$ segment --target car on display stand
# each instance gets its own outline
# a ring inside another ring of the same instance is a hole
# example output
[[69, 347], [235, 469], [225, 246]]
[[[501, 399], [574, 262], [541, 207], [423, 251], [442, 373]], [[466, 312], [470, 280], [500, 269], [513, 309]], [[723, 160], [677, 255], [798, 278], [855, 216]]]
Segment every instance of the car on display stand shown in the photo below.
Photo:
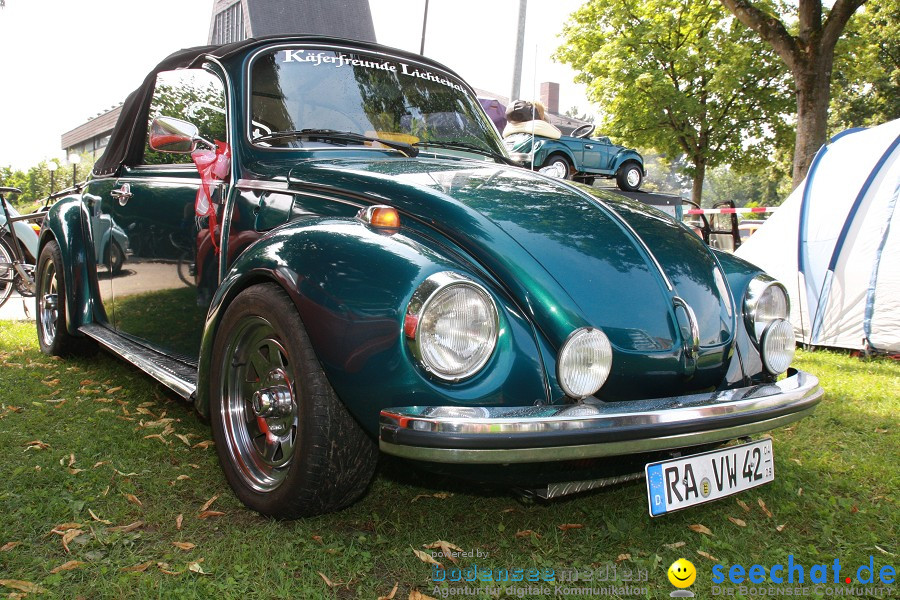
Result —
[[[41, 231], [37, 273], [38, 339], [47, 354], [79, 354], [103, 347], [161, 382], [209, 418], [221, 467], [239, 500], [262, 514], [290, 519], [339, 510], [365, 494], [381, 451], [435, 472], [527, 488], [544, 499], [647, 476], [648, 509], [653, 516], [710, 501], [774, 479], [772, 439], [752, 437], [810, 415], [823, 393], [815, 376], [789, 368], [795, 348], [785, 287], [749, 263], [710, 248], [684, 224], [639, 202], [515, 165], [471, 88], [450, 69], [421, 56], [368, 43], [313, 36], [281, 36], [176, 52], [159, 64], [127, 100], [107, 148], [85, 185], [53, 205]], [[96, 250], [114, 229], [128, 234], [128, 267], [113, 277], [110, 253]]]

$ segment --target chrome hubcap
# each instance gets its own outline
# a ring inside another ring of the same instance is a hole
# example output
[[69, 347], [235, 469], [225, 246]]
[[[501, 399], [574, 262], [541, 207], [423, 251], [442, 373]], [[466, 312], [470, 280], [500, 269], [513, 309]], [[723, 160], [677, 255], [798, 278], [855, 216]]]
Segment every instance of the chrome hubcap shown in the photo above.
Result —
[[294, 371], [286, 351], [270, 323], [264, 319], [255, 316], [243, 319], [234, 329], [228, 341], [223, 367], [221, 413], [227, 449], [238, 473], [246, 485], [258, 491], [267, 492], [274, 490], [284, 481], [291, 463], [297, 438], [298, 412], [294, 391]]
[[40, 289], [43, 293], [40, 299], [40, 319], [42, 340], [45, 346], [51, 346], [56, 335], [58, 315], [58, 298], [57, 281], [55, 271], [55, 267], [52, 262], [48, 262], [42, 278]]
[[633, 187], [639, 185], [641, 177], [639, 170], [634, 168], [628, 170], [626, 174], [626, 180], [629, 186]]

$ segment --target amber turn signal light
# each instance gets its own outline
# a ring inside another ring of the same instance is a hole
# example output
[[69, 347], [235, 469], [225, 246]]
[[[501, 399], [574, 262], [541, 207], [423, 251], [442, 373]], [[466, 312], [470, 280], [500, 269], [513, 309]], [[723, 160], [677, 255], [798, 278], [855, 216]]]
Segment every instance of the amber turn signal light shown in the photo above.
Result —
[[361, 209], [357, 215], [357, 218], [373, 227], [387, 229], [398, 229], [400, 226], [400, 217], [398, 212], [395, 208], [384, 205], [376, 205]]

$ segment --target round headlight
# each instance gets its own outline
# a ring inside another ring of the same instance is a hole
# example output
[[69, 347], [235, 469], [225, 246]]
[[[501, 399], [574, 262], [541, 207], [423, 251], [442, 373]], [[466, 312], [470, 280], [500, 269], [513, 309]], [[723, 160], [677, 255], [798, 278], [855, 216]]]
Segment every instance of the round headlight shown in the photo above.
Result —
[[761, 277], [753, 280], [749, 286], [745, 302], [745, 314], [748, 330], [756, 343], [760, 344], [763, 333], [770, 324], [776, 320], [781, 319], [788, 320], [790, 307], [788, 297], [783, 285], [773, 280]]
[[476, 373], [486, 364], [496, 345], [498, 334], [498, 314], [493, 299], [485, 289], [460, 275], [450, 272], [443, 272], [431, 276], [416, 291], [408, 309], [405, 326], [407, 336], [412, 338], [412, 352], [428, 370], [443, 379], [454, 381], [466, 378]]
[[782, 319], [778, 319], [771, 322], [762, 335], [761, 352], [764, 365], [770, 373], [777, 375], [786, 371], [792, 362], [795, 352], [795, 340], [793, 328], [789, 321]]
[[599, 329], [588, 327], [577, 329], [565, 342], [559, 356], [557, 374], [560, 385], [568, 396], [579, 399], [590, 396], [602, 387], [610, 373], [612, 362], [612, 348], [607, 336]]

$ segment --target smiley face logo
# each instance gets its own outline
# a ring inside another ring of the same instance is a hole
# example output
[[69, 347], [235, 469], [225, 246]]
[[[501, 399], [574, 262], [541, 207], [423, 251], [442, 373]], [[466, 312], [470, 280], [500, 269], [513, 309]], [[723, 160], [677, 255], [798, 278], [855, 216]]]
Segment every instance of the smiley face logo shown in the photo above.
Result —
[[696, 576], [696, 570], [693, 564], [684, 558], [681, 558], [672, 563], [668, 570], [668, 578], [672, 585], [678, 588], [687, 588], [695, 582]]

